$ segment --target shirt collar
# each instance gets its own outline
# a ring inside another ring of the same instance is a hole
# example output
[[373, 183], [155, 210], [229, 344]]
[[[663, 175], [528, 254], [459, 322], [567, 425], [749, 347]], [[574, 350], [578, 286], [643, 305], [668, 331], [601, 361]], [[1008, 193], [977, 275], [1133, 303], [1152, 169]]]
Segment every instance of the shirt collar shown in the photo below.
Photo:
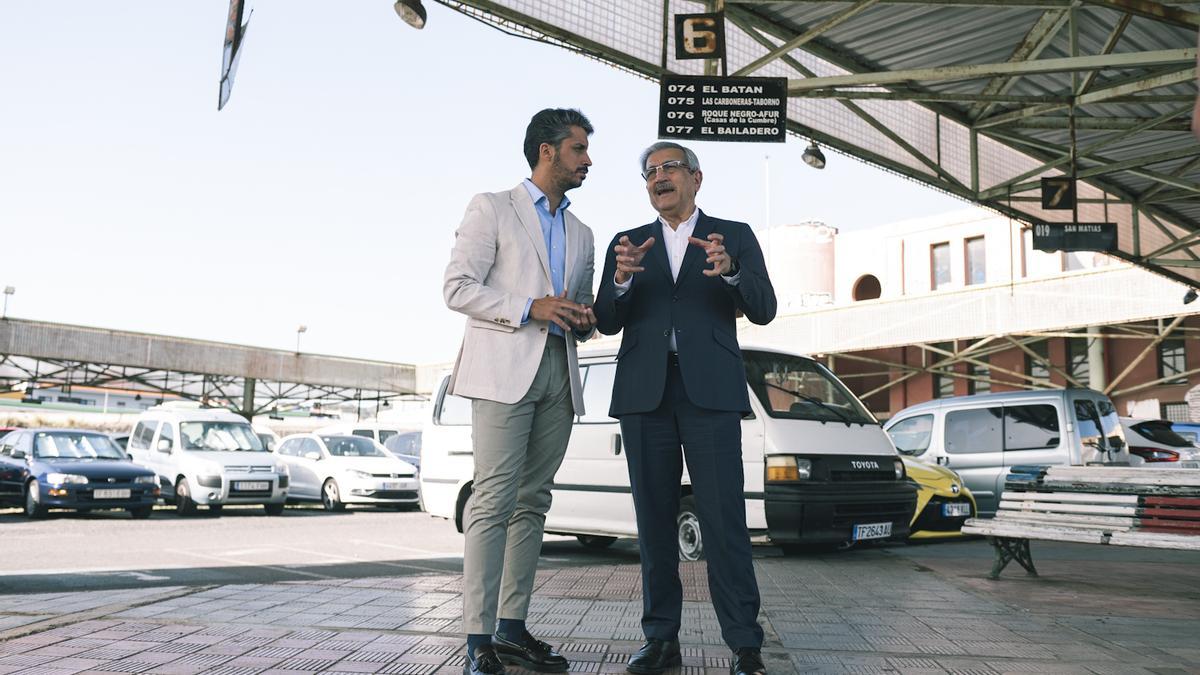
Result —
[[[548, 196], [534, 183], [530, 179], [526, 178], [523, 183], [534, 204], [542, 207], [548, 212], [550, 211], [549, 206]], [[564, 195], [560, 204], [558, 210], [564, 210], [568, 208], [571, 202], [568, 197]]]
[[[676, 233], [681, 229], [693, 230], [696, 225], [700, 211], [699, 207], [697, 206], [688, 218], [681, 222], [679, 226], [675, 231]], [[671, 229], [666, 220], [660, 216], [659, 220], [666, 232]]]

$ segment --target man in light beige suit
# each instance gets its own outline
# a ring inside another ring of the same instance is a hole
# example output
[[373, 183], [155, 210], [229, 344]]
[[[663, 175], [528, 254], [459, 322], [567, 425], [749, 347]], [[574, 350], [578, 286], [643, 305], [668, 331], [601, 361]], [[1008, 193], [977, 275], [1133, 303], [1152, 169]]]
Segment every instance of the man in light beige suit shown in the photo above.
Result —
[[591, 123], [577, 110], [545, 109], [531, 118], [523, 149], [533, 175], [509, 191], [475, 195], [459, 228], [443, 284], [447, 307], [468, 316], [464, 337], [449, 385], [449, 393], [472, 399], [474, 474], [470, 506], [464, 518], [464, 620], [468, 658], [463, 675], [503, 675], [505, 662], [544, 672], [566, 672], [569, 663], [549, 645], [528, 634], [525, 624], [554, 476], [564, 457], [574, 416], [584, 412], [575, 344], [594, 334], [593, 293], [594, 242], [592, 231], [569, 212], [566, 192], [584, 183], [591, 162], [587, 152]]

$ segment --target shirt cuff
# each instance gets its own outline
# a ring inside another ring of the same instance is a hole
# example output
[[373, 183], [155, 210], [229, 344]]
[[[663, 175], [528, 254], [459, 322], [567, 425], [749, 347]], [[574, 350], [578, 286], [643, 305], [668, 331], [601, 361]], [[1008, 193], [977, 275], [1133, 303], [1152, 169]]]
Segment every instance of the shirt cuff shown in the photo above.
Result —
[[530, 312], [533, 300], [532, 298], [528, 298], [521, 318], [520, 325], [523, 326], [527, 324], [529, 319]]
[[624, 283], [616, 283], [614, 278], [614, 294], [617, 299], [625, 295], [631, 288], [633, 278], [631, 274]]
[[741, 271], [740, 268], [736, 273], [731, 276], [720, 276], [724, 281], [731, 286], [736, 286], [740, 283]]

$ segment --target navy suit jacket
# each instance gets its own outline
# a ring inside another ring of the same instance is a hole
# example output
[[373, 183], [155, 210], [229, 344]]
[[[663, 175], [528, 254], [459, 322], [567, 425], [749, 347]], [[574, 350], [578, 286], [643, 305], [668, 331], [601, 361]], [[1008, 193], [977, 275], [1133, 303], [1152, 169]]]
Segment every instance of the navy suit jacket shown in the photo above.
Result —
[[[704, 276], [703, 269], [711, 269], [701, 247], [689, 244], [677, 279], [673, 281], [659, 220], [616, 235], [609, 247], [594, 308], [600, 332], [610, 335], [625, 330], [617, 357], [617, 370], [609, 415], [613, 417], [656, 410], [662, 399], [667, 373], [670, 330], [675, 329], [681, 374], [689, 400], [703, 409], [746, 412], [750, 410], [744, 365], [736, 334], [736, 321], [739, 311], [755, 324], [767, 324], [776, 316], [777, 302], [756, 237], [748, 224], [709, 217], [701, 211], [692, 236], [705, 240], [713, 231], [722, 234], [727, 252], [740, 269], [739, 285], [732, 286], [719, 276]], [[634, 274], [630, 290], [618, 299], [615, 294], [615, 247], [624, 235], [636, 246], [653, 236], [655, 242], [642, 261], [644, 271]]]

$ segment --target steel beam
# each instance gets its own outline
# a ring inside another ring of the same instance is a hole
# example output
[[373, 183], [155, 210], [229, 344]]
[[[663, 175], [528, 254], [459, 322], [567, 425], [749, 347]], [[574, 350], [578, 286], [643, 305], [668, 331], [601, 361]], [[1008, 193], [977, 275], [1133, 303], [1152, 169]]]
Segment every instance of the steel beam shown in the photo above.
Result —
[[[1069, 9], [1057, 9], [1043, 12], [1008, 59], [1010, 63], [1029, 61], [1037, 58], [1050, 43], [1069, 17]], [[982, 93], [986, 95], [1000, 95], [1005, 93], [1018, 81], [1018, 77], [996, 77], [985, 86]], [[982, 118], [992, 106], [990, 103], [980, 103], [972, 107], [967, 114], [972, 119]]]
[[874, 6], [880, 0], [861, 0], [842, 11], [822, 21], [810, 29], [772, 49], [766, 54], [734, 72], [732, 76], [745, 76], [753, 73], [765, 65], [803, 45]]

